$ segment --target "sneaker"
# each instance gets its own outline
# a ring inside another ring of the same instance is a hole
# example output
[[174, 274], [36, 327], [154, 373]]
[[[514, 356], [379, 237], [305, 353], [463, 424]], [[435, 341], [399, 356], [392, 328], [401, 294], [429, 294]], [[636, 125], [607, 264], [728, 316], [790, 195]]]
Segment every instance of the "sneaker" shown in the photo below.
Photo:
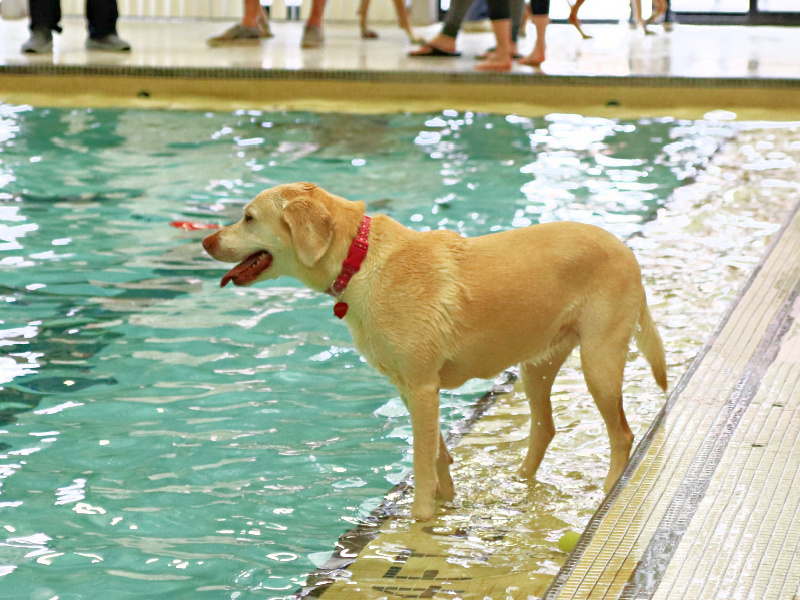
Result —
[[22, 45], [21, 50], [23, 53], [34, 54], [45, 54], [52, 53], [53, 47], [53, 38], [51, 30], [38, 30], [32, 30], [30, 39]]
[[260, 28], [256, 27], [250, 27], [240, 24], [236, 24], [219, 35], [208, 39], [207, 44], [212, 47], [225, 46], [259, 45], [261, 37]]
[[129, 43], [119, 38], [117, 34], [113, 33], [99, 38], [88, 38], [86, 44], [87, 50], [96, 50], [112, 52], [128, 52], [132, 49]]
[[323, 45], [324, 39], [322, 28], [318, 26], [306, 25], [304, 29], [301, 44], [301, 48], [318, 48]]

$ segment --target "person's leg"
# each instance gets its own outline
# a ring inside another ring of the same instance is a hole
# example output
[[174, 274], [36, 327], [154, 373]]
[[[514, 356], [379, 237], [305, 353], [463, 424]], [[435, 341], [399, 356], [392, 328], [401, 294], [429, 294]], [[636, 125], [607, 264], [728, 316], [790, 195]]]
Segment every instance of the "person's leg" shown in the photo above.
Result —
[[[510, 0], [509, 5], [510, 10], [511, 32], [511, 46], [512, 58], [516, 59], [521, 57], [518, 53], [518, 48], [517, 44], [519, 36], [523, 35], [522, 26], [524, 21], [523, 17], [526, 7], [525, 0]], [[483, 54], [476, 57], [481, 60], [487, 58], [489, 54], [496, 51], [496, 46]]]
[[520, 59], [519, 63], [531, 66], [538, 66], [545, 60], [546, 48], [546, 30], [549, 23], [549, 0], [531, 0], [531, 10], [533, 14], [532, 20], [536, 31], [536, 39], [534, 47], [532, 51], [527, 57]]
[[21, 47], [22, 52], [28, 54], [48, 54], [52, 52], [53, 46], [53, 31], [62, 32], [59, 23], [61, 17], [60, 0], [29, 0], [29, 12], [30, 18], [29, 27], [32, 35]]
[[576, 28], [583, 39], [589, 39], [592, 37], [586, 34], [582, 29], [582, 25], [580, 20], [578, 17], [578, 12], [585, 0], [576, 0], [575, 4], [571, 6], [570, 14], [568, 18], [568, 22], [572, 24]]
[[495, 50], [487, 53], [485, 60], [478, 63], [475, 68], [480, 71], [510, 71], [512, 66], [511, 27], [511, 23], [510, 19], [497, 19], [491, 21], [492, 27], [496, 42]]
[[647, 20], [647, 24], [657, 23], [667, 14], [668, 6], [666, 0], [653, 0], [652, 5], [652, 9], [651, 16]]
[[523, 17], [525, 9], [525, 0], [510, 0], [511, 37], [512, 45], [512, 50], [516, 55], [517, 47], [517, 42], [523, 27]]
[[405, 31], [411, 43], [415, 44], [424, 43], [425, 40], [415, 35], [412, 28], [408, 11], [405, 0], [393, 0], [397, 17], [398, 23], [401, 29]]
[[637, 27], [641, 27], [645, 34], [649, 35], [653, 33], [648, 29], [647, 24], [643, 19], [642, 14], [642, 0], [631, 0], [631, 4], [632, 16], [634, 22]]
[[117, 36], [116, 23], [119, 15], [116, 0], [86, 0], [86, 14], [89, 35], [86, 45], [87, 49], [115, 52], [127, 52], [131, 50], [130, 44]]
[[301, 43], [301, 47], [306, 48], [314, 48], [322, 46], [324, 39], [322, 31], [322, 26], [326, 4], [327, 0], [313, 0], [310, 14], [306, 22]]
[[512, 66], [512, 53], [510, 7], [510, 0], [489, 0], [489, 8], [493, 31], [496, 41], [496, 47], [494, 51], [487, 54], [486, 59], [476, 65], [476, 70], [485, 71], [509, 71]]
[[448, 10], [443, 24], [442, 33], [446, 36], [455, 40], [463, 24], [470, 9], [477, 0], [453, 0]]
[[244, 0], [243, 15], [241, 22], [241, 24], [248, 27], [257, 28], [258, 26], [258, 22], [262, 9], [260, 4], [260, 0]]
[[665, 31], [671, 31], [675, 22], [676, 22], [675, 16], [671, 8], [670, 0], [666, 0], [667, 9], [665, 14], [663, 26]]
[[325, 8], [327, 0], [313, 0], [312, 3], [311, 11], [306, 23], [312, 26], [321, 27], [323, 22]]
[[456, 53], [456, 38], [468, 12], [474, 1], [475, 0], [452, 0], [450, 7], [446, 15], [441, 32], [427, 42], [419, 49], [408, 54], [411, 56], [427, 56], [431, 54], [431, 50], [439, 50], [449, 53]]
[[88, 24], [89, 37], [92, 39], [100, 39], [112, 34], [116, 34], [116, 23], [119, 15], [116, 0], [86, 0], [86, 16]]
[[361, 0], [359, 8], [357, 13], [359, 17], [360, 32], [363, 39], [373, 39], [378, 37], [378, 35], [375, 31], [368, 29], [368, 12], [370, 0]]
[[37, 30], [56, 31], [60, 33], [61, 29], [59, 25], [61, 14], [60, 0], [29, 0], [30, 30]]

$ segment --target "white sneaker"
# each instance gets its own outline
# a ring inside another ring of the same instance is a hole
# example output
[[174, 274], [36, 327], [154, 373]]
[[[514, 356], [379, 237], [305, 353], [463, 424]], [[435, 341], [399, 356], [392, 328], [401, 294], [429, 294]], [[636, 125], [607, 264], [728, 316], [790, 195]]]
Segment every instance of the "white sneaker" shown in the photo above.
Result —
[[88, 38], [86, 44], [86, 48], [90, 50], [98, 50], [112, 52], [128, 52], [132, 49], [129, 43], [119, 38], [117, 34], [113, 33], [100, 38]]
[[21, 52], [29, 54], [47, 54], [52, 53], [53, 47], [53, 38], [51, 30], [44, 30], [38, 29], [32, 31], [30, 39], [25, 42], [21, 48]]

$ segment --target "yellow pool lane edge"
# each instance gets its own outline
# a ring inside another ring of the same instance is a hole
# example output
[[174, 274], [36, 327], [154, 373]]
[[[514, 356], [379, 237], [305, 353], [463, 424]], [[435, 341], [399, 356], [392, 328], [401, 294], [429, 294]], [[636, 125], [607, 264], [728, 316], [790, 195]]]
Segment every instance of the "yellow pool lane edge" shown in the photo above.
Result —
[[630, 118], [644, 116], [668, 116], [697, 119], [714, 110], [731, 111], [742, 120], [780, 120], [800, 118], [800, 85], [790, 81], [705, 80], [666, 78], [616, 77], [477, 76], [407, 73], [400, 74], [328, 73], [273, 73], [214, 70], [209, 72], [183, 69], [165, 70], [68, 68], [23, 71], [0, 66], [0, 100], [14, 104], [29, 104], [37, 106], [163, 108], [194, 110], [225, 110], [248, 109], [370, 113], [439, 111], [444, 109], [538, 116], [554, 112], [578, 113], [587, 116]]

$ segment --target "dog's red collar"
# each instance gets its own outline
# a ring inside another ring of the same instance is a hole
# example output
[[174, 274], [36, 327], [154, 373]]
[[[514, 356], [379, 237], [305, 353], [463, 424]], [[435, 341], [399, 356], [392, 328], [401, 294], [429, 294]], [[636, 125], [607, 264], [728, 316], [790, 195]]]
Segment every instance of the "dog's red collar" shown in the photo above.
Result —
[[[359, 226], [358, 232], [350, 247], [348, 254], [342, 265], [342, 270], [337, 278], [325, 293], [337, 298], [341, 296], [351, 279], [359, 270], [366, 256], [369, 246], [368, 240], [371, 218], [365, 214]], [[345, 302], [338, 301], [334, 306], [334, 314], [341, 319], [345, 316], [348, 306]]]

